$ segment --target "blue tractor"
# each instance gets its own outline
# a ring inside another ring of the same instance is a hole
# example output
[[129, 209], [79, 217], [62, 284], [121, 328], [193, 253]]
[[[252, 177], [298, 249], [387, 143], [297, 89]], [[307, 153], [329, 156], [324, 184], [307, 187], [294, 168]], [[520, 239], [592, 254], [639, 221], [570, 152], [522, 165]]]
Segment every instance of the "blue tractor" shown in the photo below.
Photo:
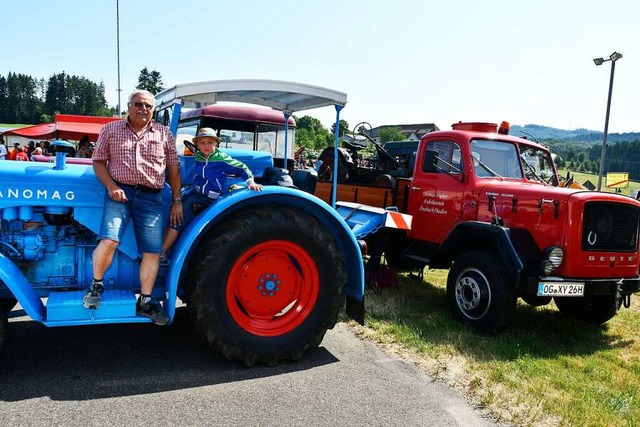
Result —
[[[214, 127], [224, 134], [231, 155], [246, 163], [266, 187], [259, 193], [234, 185], [190, 223], [169, 253], [170, 263], [162, 265], [154, 289], [171, 321], [182, 301], [196, 330], [213, 350], [249, 366], [258, 363], [275, 364], [282, 360], [296, 360], [320, 344], [327, 329], [334, 327], [339, 311], [346, 307], [347, 314], [362, 323], [364, 316], [364, 276], [360, 243], [338, 212], [309, 193], [293, 187], [277, 185], [279, 181], [269, 177], [286, 175], [289, 162], [288, 136], [295, 130], [289, 112], [334, 104], [338, 113], [347, 99], [343, 93], [312, 86], [282, 82], [250, 80], [209, 82], [175, 87], [157, 95], [157, 119], [170, 124], [179, 144], [187, 143], [200, 126]], [[83, 308], [82, 298], [92, 280], [92, 253], [96, 246], [105, 189], [97, 179], [90, 164], [70, 164], [63, 149], [56, 151], [55, 163], [0, 161], [0, 352], [7, 341], [8, 318], [26, 315], [48, 327], [152, 322], [135, 314], [135, 294], [140, 291], [138, 253], [132, 229], [128, 230], [104, 279], [105, 292], [99, 309]], [[241, 120], [229, 113], [223, 130], [222, 117], [193, 113], [200, 107], [226, 100], [243, 101], [242, 97], [280, 110], [261, 109], [266, 115], [278, 113], [281, 123], [271, 123], [253, 114]], [[181, 167], [185, 189], [191, 184], [193, 156], [183, 155]], [[313, 171], [292, 176], [300, 188], [314, 185]], [[167, 185], [163, 192], [168, 212], [172, 193]]]

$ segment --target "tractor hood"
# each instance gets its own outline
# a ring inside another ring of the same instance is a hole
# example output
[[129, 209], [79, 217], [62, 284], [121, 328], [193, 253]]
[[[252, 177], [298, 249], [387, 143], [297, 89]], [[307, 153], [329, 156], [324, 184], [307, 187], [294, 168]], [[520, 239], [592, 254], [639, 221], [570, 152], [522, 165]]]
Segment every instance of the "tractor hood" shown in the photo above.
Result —
[[99, 207], [103, 205], [104, 186], [98, 181], [91, 165], [81, 165], [67, 164], [60, 169], [53, 163], [1, 161], [2, 174], [0, 174], [0, 209], [25, 206], [52, 206]]

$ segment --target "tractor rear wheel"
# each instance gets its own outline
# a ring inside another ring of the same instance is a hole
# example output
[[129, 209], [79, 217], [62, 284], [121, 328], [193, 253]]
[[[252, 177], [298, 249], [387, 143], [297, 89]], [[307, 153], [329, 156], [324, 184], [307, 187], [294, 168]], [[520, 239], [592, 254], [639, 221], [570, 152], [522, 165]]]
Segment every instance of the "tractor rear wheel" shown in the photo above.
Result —
[[197, 249], [200, 259], [189, 274], [188, 285], [192, 292], [189, 298], [189, 308], [199, 333], [214, 351], [220, 351], [229, 360], [242, 362], [249, 367], [257, 363], [275, 364], [284, 359], [298, 360], [306, 351], [319, 346], [327, 330], [335, 325], [339, 309], [344, 305], [346, 278], [343, 257], [332, 234], [317, 220], [308, 213], [294, 208], [272, 205], [265, 205], [237, 212], [219, 224]]

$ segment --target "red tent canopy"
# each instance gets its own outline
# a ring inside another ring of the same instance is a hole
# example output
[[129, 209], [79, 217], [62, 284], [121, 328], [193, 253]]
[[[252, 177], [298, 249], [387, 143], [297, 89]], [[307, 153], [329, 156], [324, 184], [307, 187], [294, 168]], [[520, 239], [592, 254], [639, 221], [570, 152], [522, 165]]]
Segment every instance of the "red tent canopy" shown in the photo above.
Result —
[[102, 117], [56, 114], [54, 123], [46, 123], [7, 131], [2, 135], [14, 135], [26, 138], [39, 139], [63, 139], [80, 140], [84, 135], [88, 135], [90, 140], [95, 142], [103, 125], [115, 120], [120, 120], [116, 117]]

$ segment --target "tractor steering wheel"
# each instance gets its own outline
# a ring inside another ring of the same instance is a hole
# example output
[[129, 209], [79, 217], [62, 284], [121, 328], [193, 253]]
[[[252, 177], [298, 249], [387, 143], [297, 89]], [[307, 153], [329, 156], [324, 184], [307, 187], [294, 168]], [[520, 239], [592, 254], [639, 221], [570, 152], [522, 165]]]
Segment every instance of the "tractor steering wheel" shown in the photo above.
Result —
[[353, 135], [362, 135], [374, 145], [376, 149], [377, 154], [381, 161], [385, 162], [390, 162], [394, 166], [399, 166], [399, 164], [395, 157], [393, 156], [383, 148], [383, 146], [373, 139], [371, 135], [372, 133], [372, 126], [367, 122], [361, 122], [354, 126]]

